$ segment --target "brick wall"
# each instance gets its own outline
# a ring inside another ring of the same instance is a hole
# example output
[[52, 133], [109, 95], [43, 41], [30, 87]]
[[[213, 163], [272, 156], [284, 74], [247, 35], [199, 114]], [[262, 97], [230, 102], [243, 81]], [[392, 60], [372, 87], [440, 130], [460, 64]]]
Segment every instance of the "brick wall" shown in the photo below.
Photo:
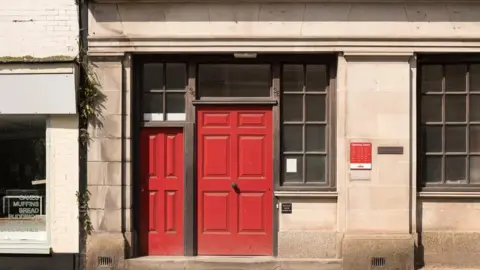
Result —
[[78, 10], [75, 0], [15, 0], [13, 1], [0, 1], [0, 45], [0, 57], [13, 56], [21, 56], [30, 55], [36, 57], [59, 56], [76, 56], [78, 52]]

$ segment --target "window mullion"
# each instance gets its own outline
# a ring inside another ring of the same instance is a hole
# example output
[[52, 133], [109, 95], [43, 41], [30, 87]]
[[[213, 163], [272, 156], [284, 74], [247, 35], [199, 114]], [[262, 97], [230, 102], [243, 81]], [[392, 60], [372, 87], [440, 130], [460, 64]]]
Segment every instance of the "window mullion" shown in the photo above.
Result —
[[303, 121], [302, 128], [302, 152], [303, 150], [302, 158], [303, 182], [304, 183], [306, 183], [306, 173], [307, 175], [306, 166], [306, 75], [307, 71], [306, 69], [306, 65], [303, 65], [303, 89], [302, 87], [303, 96], [302, 103], [303, 101], [302, 108], [302, 123]]
[[163, 88], [162, 86], [163, 92], [162, 98], [163, 106], [163, 121], [165, 121], [167, 120], [166, 113], [167, 115], [166, 104], [166, 87], [167, 83], [166, 72], [166, 65], [167, 64], [163, 63], [163, 79], [164, 77], [163, 84]]
[[442, 141], [442, 152], [441, 173], [441, 183], [444, 184], [446, 183], [446, 123], [445, 125], [446, 119], [446, 114], [445, 110], [446, 106], [446, 66], [442, 64], [442, 81], [441, 85], [442, 91]]
[[466, 179], [467, 184], [470, 184], [470, 65], [467, 65], [466, 76], [465, 78], [466, 82], [466, 155]]

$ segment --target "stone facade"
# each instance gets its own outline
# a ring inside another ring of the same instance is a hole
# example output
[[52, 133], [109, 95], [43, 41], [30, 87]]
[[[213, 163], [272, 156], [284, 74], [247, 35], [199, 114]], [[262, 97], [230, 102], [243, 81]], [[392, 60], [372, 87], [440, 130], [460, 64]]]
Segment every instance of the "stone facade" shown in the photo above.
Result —
[[[375, 3], [336, 3], [282, 4], [260, 3], [239, 4], [201, 3], [194, 4], [144, 3], [114, 4], [110, 1], [98, 1], [90, 6], [89, 49], [107, 101], [105, 105], [103, 130], [94, 129], [95, 136], [89, 155], [89, 189], [93, 192], [92, 216], [96, 232], [90, 239], [88, 252], [93, 265], [96, 256], [115, 256], [121, 265], [125, 255], [135, 254], [135, 243], [132, 204], [130, 138], [131, 53], [236, 52], [240, 51], [297, 53], [302, 52], [334, 53], [338, 55], [336, 79], [336, 192], [275, 192], [280, 202], [292, 202], [295, 211], [290, 215], [279, 215], [278, 256], [284, 258], [343, 259], [344, 269], [369, 269], [372, 257], [384, 258], [391, 269], [413, 269], [414, 258], [429, 265], [462, 266], [479, 266], [479, 252], [476, 244], [480, 233], [478, 193], [472, 192], [417, 192], [416, 95], [417, 54], [429, 52], [462, 53], [478, 50], [480, 43], [476, 35], [480, 29], [480, 5], [471, 3]], [[373, 144], [373, 168], [369, 171], [350, 171], [349, 166], [349, 143], [353, 141], [367, 141]], [[403, 146], [402, 155], [377, 155], [377, 146]]]

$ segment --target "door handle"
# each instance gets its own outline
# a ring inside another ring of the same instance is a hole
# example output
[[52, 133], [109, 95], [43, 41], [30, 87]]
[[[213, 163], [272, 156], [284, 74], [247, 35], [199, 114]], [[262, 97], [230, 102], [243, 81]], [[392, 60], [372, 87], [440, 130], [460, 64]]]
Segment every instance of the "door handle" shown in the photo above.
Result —
[[239, 191], [238, 186], [236, 182], [232, 182], [231, 185], [231, 186], [237, 193], [238, 189]]

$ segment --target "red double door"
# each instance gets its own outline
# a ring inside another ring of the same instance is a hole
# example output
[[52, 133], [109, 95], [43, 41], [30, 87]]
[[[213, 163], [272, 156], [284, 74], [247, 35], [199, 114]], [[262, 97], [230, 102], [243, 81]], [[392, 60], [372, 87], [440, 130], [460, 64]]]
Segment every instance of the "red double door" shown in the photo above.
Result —
[[[239, 107], [200, 107], [197, 111], [196, 165], [197, 197], [197, 250], [199, 255], [272, 255], [272, 217], [273, 213], [272, 194], [273, 183], [272, 178], [273, 153], [272, 122], [271, 108], [243, 106]], [[144, 173], [145, 187], [148, 191], [142, 197], [149, 211], [145, 213], [144, 220], [149, 220], [149, 226], [144, 225], [143, 230], [148, 229], [148, 233], [144, 234], [142, 247], [148, 255], [181, 255], [183, 250], [183, 149], [176, 142], [183, 141], [181, 130], [167, 130], [144, 131], [143, 139], [158, 137], [157, 143], [144, 144], [142, 157], [149, 162], [148, 173]], [[169, 137], [174, 146], [167, 147]], [[153, 224], [160, 225], [152, 231]], [[157, 199], [153, 194], [161, 194]], [[175, 149], [174, 153], [167, 149]], [[152, 205], [157, 207], [152, 211]]]

